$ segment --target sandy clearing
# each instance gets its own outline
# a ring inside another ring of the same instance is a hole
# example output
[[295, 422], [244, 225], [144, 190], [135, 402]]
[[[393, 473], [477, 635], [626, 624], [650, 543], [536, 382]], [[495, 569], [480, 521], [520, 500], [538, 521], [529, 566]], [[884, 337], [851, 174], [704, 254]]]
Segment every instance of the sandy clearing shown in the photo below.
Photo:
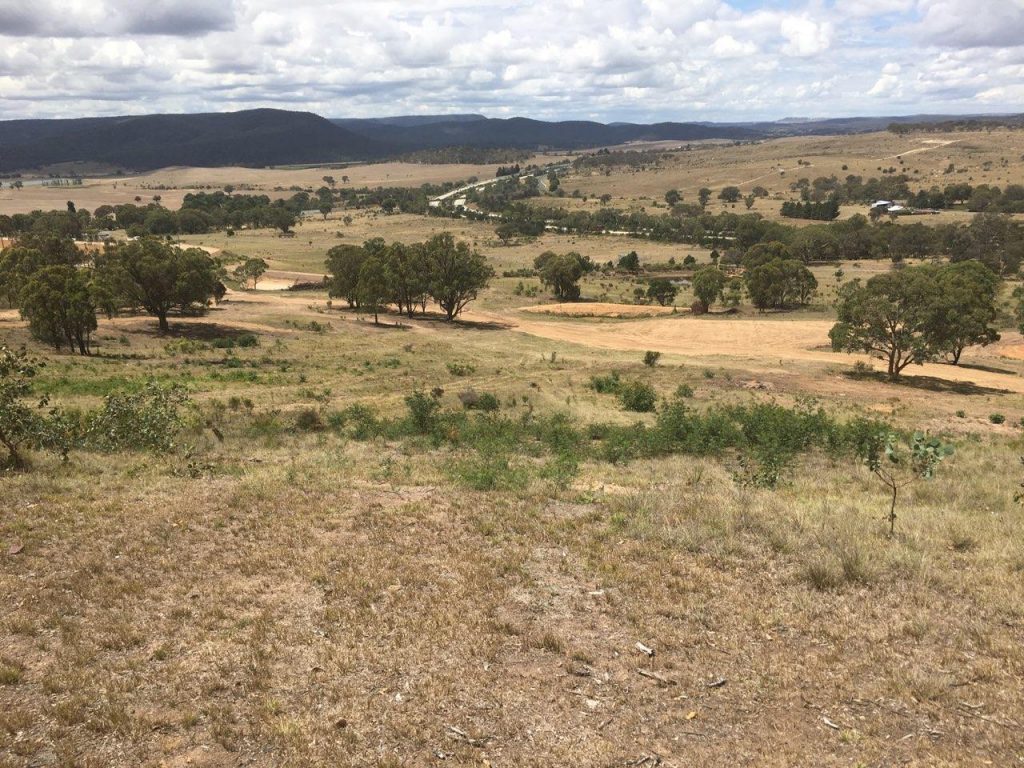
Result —
[[[593, 302], [582, 302], [578, 303], [564, 303], [536, 305], [520, 308], [520, 311], [537, 314], [544, 314], [574, 317], [634, 318], [673, 314], [673, 307]], [[676, 312], [682, 311], [675, 308]]]
[[[807, 361], [848, 366], [858, 359], [869, 361], [868, 357], [833, 353], [828, 346], [828, 332], [834, 323], [828, 320], [793, 320], [750, 318], [695, 318], [684, 316], [627, 321], [611, 324], [564, 321], [548, 321], [490, 313], [468, 312], [465, 319], [504, 323], [514, 330], [543, 338], [605, 349], [639, 352], [649, 350], [695, 358], [729, 358], [755, 372], [786, 372], [786, 361]], [[1024, 394], [1024, 379], [1014, 374], [934, 364], [908, 368], [908, 375], [927, 376]]]

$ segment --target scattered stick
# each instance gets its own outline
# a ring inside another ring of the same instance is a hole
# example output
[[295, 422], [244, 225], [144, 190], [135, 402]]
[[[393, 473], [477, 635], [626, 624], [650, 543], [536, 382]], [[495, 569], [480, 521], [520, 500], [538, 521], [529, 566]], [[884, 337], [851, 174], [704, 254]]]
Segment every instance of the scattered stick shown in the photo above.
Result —
[[661, 764], [662, 760], [660, 756], [654, 754], [626, 761], [625, 765], [630, 766], [657, 766]]
[[707, 688], [718, 688], [722, 687], [727, 684], [727, 679], [723, 678], [718, 678], [705, 684]]
[[640, 642], [635, 643], [635, 648], [642, 653], [652, 658], [655, 656], [655, 650], [647, 646]]
[[492, 737], [487, 736], [479, 738], [470, 737], [468, 733], [461, 729], [454, 726], [448, 725], [447, 729], [449, 737], [468, 744], [475, 747], [484, 747]]
[[676, 682], [661, 675], [656, 672], [646, 670], [638, 668], [637, 671], [641, 676], [654, 680], [665, 686], [675, 685]]
[[1004, 722], [977, 712], [974, 712], [967, 709], [962, 709], [961, 713], [996, 725], [1009, 730], [1020, 730], [1021, 726], [1017, 723], [1013, 721], [1008, 721]]
[[841, 730], [840, 726], [831, 720], [827, 717], [823, 716], [822, 720], [825, 725], [835, 730]]

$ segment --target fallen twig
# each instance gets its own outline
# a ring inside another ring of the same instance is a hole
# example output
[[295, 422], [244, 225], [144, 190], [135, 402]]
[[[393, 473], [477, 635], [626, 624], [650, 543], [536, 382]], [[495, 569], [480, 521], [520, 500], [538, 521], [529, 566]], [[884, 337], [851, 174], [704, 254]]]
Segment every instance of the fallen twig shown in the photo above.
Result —
[[676, 682], [661, 675], [655, 672], [637, 668], [637, 671], [640, 675], [650, 679], [652, 679], [664, 685], [675, 685]]

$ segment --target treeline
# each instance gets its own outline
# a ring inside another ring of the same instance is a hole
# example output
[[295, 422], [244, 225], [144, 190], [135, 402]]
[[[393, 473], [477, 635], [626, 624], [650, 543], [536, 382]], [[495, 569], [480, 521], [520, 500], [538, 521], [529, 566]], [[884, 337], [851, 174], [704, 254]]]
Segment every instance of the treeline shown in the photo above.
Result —
[[403, 162], [430, 164], [462, 164], [485, 165], [500, 163], [517, 163], [528, 159], [532, 155], [529, 151], [506, 148], [496, 148], [465, 146], [455, 146], [429, 149], [424, 149], [398, 156], [396, 160]]
[[880, 178], [873, 177], [866, 180], [861, 176], [850, 174], [841, 180], [834, 174], [813, 179], [801, 178], [790, 185], [791, 191], [798, 192], [802, 202], [823, 202], [834, 199], [838, 204], [849, 203], [870, 203], [880, 200], [904, 200], [911, 194], [908, 184], [910, 178], [904, 174], [885, 175]]
[[168, 317], [171, 313], [194, 313], [203, 311], [211, 301], [222, 298], [226, 290], [221, 280], [223, 268], [202, 249], [182, 249], [151, 237], [109, 246], [99, 253], [83, 252], [68, 238], [54, 235], [31, 235], [20, 239], [16, 245], [0, 251], [0, 294], [27, 319], [31, 336], [59, 351], [66, 348], [84, 355], [91, 354], [92, 334], [96, 330], [98, 313], [112, 316], [121, 312], [145, 312], [155, 317], [162, 332], [169, 330]]
[[969, 118], [932, 123], [894, 123], [887, 126], [890, 132], [900, 135], [916, 132], [941, 133], [950, 132], [977, 131], [999, 129], [1019, 130], [1024, 128], [1024, 115], [999, 118]]
[[130, 237], [203, 234], [220, 230], [274, 228], [286, 234], [294, 227], [304, 212], [317, 210], [326, 215], [337, 209], [379, 208], [386, 213], [400, 212], [426, 215], [431, 199], [462, 184], [457, 182], [438, 185], [426, 184], [415, 188], [395, 187], [365, 188], [358, 189], [322, 187], [313, 194], [302, 190], [285, 199], [272, 200], [266, 195], [241, 195], [224, 191], [187, 193], [179, 210], [173, 211], [161, 205], [158, 200], [145, 204], [102, 205], [92, 213], [69, 202], [67, 211], [36, 211], [28, 214], [0, 215], [0, 237], [15, 237], [33, 232], [58, 232], [74, 239], [90, 239], [90, 234], [105, 230], [124, 229]]
[[936, 186], [926, 190], [921, 190], [907, 197], [907, 204], [912, 207], [921, 208], [945, 209], [963, 206], [970, 212], [1015, 213], [1024, 213], [1024, 185], [1015, 184], [1002, 188], [985, 184], [974, 186], [967, 183], [957, 183], [940, 188]]
[[373, 238], [361, 246], [339, 245], [328, 250], [326, 266], [330, 274], [328, 284], [329, 296], [342, 298], [352, 307], [372, 312], [377, 323], [380, 312], [390, 305], [396, 305], [399, 312], [412, 317], [417, 313], [425, 314], [430, 299], [437, 303], [451, 322], [488, 284], [494, 273], [484, 257], [465, 242], [455, 240], [449, 233], [442, 233], [423, 243], [387, 245], [383, 238]]
[[472, 189], [467, 192], [467, 200], [473, 203], [485, 212], [501, 212], [517, 201], [540, 196], [540, 184], [538, 178], [534, 176], [518, 177], [499, 173], [498, 176], [507, 175], [502, 181], [482, 187]]
[[583, 155], [574, 160], [572, 166], [574, 170], [605, 169], [624, 166], [641, 170], [651, 167], [656, 167], [660, 162], [664, 153], [656, 150], [636, 151], [638, 150], [613, 151], [606, 149], [601, 149], [595, 153]]
[[1004, 275], [1016, 274], [1024, 257], [1024, 227], [1006, 215], [985, 213], [974, 217], [970, 224], [950, 223], [932, 227], [921, 224], [871, 223], [867, 217], [859, 214], [844, 220], [799, 228], [767, 220], [756, 214], [740, 214], [727, 211], [710, 213], [695, 205], [678, 204], [666, 215], [606, 208], [593, 211], [570, 211], [566, 209], [514, 203], [503, 211], [504, 225], [512, 231], [503, 234], [537, 235], [547, 229], [579, 235], [619, 232], [662, 242], [683, 243], [722, 250], [724, 264], [739, 264], [745, 252], [757, 243], [782, 242], [789, 248], [793, 257], [803, 263], [889, 259], [895, 262], [929, 256], [948, 256], [954, 260], [978, 259], [995, 272]]
[[827, 200], [820, 202], [809, 201], [805, 202], [787, 201], [782, 204], [781, 213], [783, 217], [827, 221], [831, 221], [839, 216], [839, 203], [835, 197], [831, 197]]

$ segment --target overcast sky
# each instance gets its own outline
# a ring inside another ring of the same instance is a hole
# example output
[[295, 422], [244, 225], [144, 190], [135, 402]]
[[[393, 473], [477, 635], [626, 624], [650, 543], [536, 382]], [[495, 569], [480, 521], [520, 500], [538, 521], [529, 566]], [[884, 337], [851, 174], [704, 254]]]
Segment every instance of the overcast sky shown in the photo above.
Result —
[[0, 119], [167, 112], [227, 111], [262, 106], [309, 110], [332, 118], [422, 113], [478, 112], [495, 117], [520, 115], [542, 118], [654, 121], [777, 119], [785, 117], [1024, 111], [1024, 0], [551, 0], [425, 0], [340, 2], [245, 0], [0, 0]]

